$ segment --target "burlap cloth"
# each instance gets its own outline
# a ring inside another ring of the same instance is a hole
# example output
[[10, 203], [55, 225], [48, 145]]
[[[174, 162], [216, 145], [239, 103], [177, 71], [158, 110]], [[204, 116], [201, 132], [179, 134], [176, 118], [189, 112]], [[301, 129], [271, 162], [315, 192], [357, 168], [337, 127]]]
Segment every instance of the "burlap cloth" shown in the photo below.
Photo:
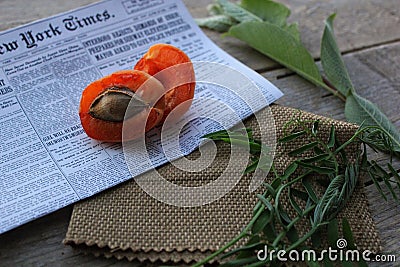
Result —
[[[109, 257], [132, 259], [156, 261], [188, 262], [200, 260], [223, 245], [237, 235], [250, 220], [253, 208], [257, 200], [255, 194], [249, 192], [249, 175], [242, 177], [239, 183], [227, 195], [212, 203], [204, 206], [187, 208], [177, 207], [160, 202], [148, 195], [132, 180], [79, 203], [75, 205], [64, 243], [94, 254]], [[346, 209], [338, 216], [347, 218], [350, 222], [358, 249], [363, 250], [368, 249], [376, 253], [380, 251], [380, 241], [368, 208], [368, 203], [363, 190], [362, 183], [360, 181]], [[170, 164], [161, 167], [157, 170], [164, 178], [178, 184], [197, 186], [217, 178], [220, 173], [225, 170], [230, 153], [230, 146], [219, 142], [217, 155], [212, 165], [200, 172], [188, 172], [182, 171]], [[356, 130], [357, 126], [308, 113], [302, 112], [302, 118], [307, 119], [320, 119], [320, 135], [328, 139], [330, 124], [334, 124], [340, 141], [347, 140]], [[277, 105], [272, 105], [271, 109], [275, 122], [277, 139], [283, 136], [283, 126], [297, 111], [293, 109]], [[282, 156], [274, 158], [277, 168], [282, 170], [292, 159]], [[246, 126], [256, 129], [258, 126], [254, 117], [245, 122]], [[347, 152], [355, 155], [358, 148], [353, 146]], [[199, 156], [199, 152], [193, 152], [188, 158], [193, 159]], [[308, 225], [304, 223], [298, 230], [302, 233]], [[279, 155], [281, 149], [278, 145], [276, 154]]]

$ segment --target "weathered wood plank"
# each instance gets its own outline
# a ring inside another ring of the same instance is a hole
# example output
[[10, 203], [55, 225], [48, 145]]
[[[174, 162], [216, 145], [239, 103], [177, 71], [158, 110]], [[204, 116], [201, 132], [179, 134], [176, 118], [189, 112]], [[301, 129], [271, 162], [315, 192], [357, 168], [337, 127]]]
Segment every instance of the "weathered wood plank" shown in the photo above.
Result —
[[[111, 259], [96, 258], [90, 255], [83, 255], [69, 247], [62, 246], [61, 242], [65, 234], [70, 214], [71, 208], [67, 208], [0, 236], [0, 258], [2, 263], [14, 263], [39, 266], [42, 262], [51, 265], [62, 260], [62, 265], [81, 264], [104, 266], [110, 265], [115, 266], [122, 266], [129, 263], [125, 261], [121, 262]], [[346, 63], [352, 70], [352, 76], [357, 75], [364, 78], [354, 79], [355, 85], [360, 89], [360, 93], [365, 96], [373, 96], [375, 101], [387, 110], [390, 118], [399, 124], [398, 111], [389, 112], [390, 106], [395, 109], [399, 106], [394, 104], [399, 102], [398, 83], [400, 73], [395, 70], [400, 66], [394, 66], [385, 73], [394, 74], [389, 76], [380, 74], [381, 66], [386, 66], [388, 60], [397, 60], [396, 55], [400, 55], [400, 43], [398, 44], [388, 45], [351, 54], [345, 56]], [[275, 80], [280, 75], [287, 73], [286, 69], [262, 74], [269, 78], [287, 94], [279, 102], [286, 105], [302, 109], [338, 119], [343, 119], [343, 103], [332, 96], [322, 97], [327, 94], [321, 89], [317, 88], [300, 78], [294, 75]], [[392, 202], [388, 205], [384, 203], [374, 187], [369, 185], [368, 190], [373, 196], [370, 200], [372, 213], [375, 219], [383, 241], [383, 252], [393, 251], [399, 239], [393, 227], [398, 223], [398, 206]], [[376, 62], [371, 68], [369, 61]], [[383, 88], [381, 84], [387, 84]], [[375, 93], [379, 89], [380, 94]], [[375, 61], [376, 57], [381, 60]]]
[[[337, 13], [337, 17], [335, 21], [335, 30], [339, 46], [342, 51], [351, 51], [379, 44], [400, 40], [400, 12], [398, 0], [354, 0], [350, 1], [338, 0], [321, 1], [317, 0], [300, 1], [292, 0], [282, 0], [278, 1], [285, 4], [293, 11], [288, 21], [298, 22], [303, 44], [307, 47], [314, 57], [319, 57], [320, 43], [324, 26], [324, 21], [331, 13]], [[255, 51], [248, 51], [248, 48], [241, 42], [229, 37], [222, 39], [218, 33], [206, 31], [207, 35], [221, 47], [226, 51], [247, 65], [256, 70], [262, 70], [269, 69], [278, 66]], [[186, 3], [194, 17], [204, 17], [206, 14], [203, 7], [208, 3], [212, 3], [212, 0], [208, 0], [192, 1], [187, 0]]]
[[[400, 245], [399, 230], [398, 223], [400, 220], [400, 206], [391, 197], [387, 202], [382, 199], [382, 197], [374, 185], [370, 185], [365, 188], [366, 195], [368, 199], [371, 213], [374, 220], [377, 225], [377, 229], [381, 240], [383, 249], [383, 253], [388, 254], [395, 255], [398, 262], [400, 258], [400, 254], [399, 249]], [[371, 266], [395, 266], [393, 262], [388, 262], [384, 263], [379, 263], [371, 264]], [[384, 193], [389, 193], [386, 189]], [[382, 185], [383, 189], [384, 187], [383, 183]]]
[[92, 3], [97, 2], [97, 0], [82, 0], [60, 1], [43, 0], [33, 1], [15, 0], [17, 1], [6, 0], [4, 1], [0, 1], [0, 11], [1, 9], [0, 18], [0, 31], [4, 30], [34, 21], [39, 19], [44, 18], [63, 12], [83, 6]]
[[[400, 100], [400, 65], [394, 62], [400, 62], [400, 42], [392, 44], [385, 45], [345, 55], [344, 60], [355, 88], [359, 94], [376, 103], [387, 116], [398, 126], [400, 126], [400, 105], [398, 104]], [[277, 103], [301, 109], [337, 119], [344, 120], [344, 102], [343, 102], [323, 89], [313, 86], [297, 75], [289, 75], [287, 70], [277, 70], [262, 74], [270, 80], [282, 90], [285, 94]]]
[[115, 259], [111, 259], [97, 258], [92, 255], [86, 255], [68, 246], [63, 245], [62, 241], [67, 230], [69, 220], [72, 210], [72, 205], [54, 213], [24, 225], [0, 236], [0, 266], [73, 266], [77, 265], [106, 266], [143, 266], [138, 262], [119, 261]]

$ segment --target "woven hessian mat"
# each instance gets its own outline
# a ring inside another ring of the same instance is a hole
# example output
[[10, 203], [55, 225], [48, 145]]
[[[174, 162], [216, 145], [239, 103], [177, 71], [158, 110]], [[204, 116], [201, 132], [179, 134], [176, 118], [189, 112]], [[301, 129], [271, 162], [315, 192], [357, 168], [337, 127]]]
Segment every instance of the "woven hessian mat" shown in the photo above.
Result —
[[[141, 261], [184, 262], [198, 261], [219, 248], [238, 234], [249, 221], [256, 201], [256, 192], [249, 193], [249, 182], [250, 176], [243, 176], [237, 185], [227, 194], [218, 200], [204, 206], [185, 208], [172, 206], [161, 202], [146, 194], [133, 179], [129, 181], [86, 200], [78, 203], [74, 207], [69, 226], [64, 243], [94, 254], [108, 257], [125, 258], [129, 260], [137, 259]], [[368, 249], [375, 253], [380, 251], [380, 241], [373, 221], [369, 212], [368, 204], [360, 181], [349, 203], [339, 216], [347, 218], [350, 223], [358, 249], [363, 250]], [[217, 178], [227, 165], [230, 153], [230, 146], [222, 143], [217, 143], [218, 152], [211, 166], [199, 172], [187, 172], [179, 170], [170, 163], [157, 169], [164, 178], [177, 184], [196, 186], [206, 183]], [[335, 125], [337, 135], [341, 141], [347, 140], [356, 130], [357, 126], [308, 113], [301, 112], [302, 118], [311, 120], [320, 119], [319, 135], [327, 139], [331, 124]], [[300, 111], [274, 104], [271, 109], [275, 121], [277, 138], [282, 137], [284, 124], [295, 114]], [[274, 159], [277, 169], [282, 170], [294, 159], [281, 156]], [[245, 125], [256, 130], [258, 126], [254, 117], [246, 120]], [[358, 150], [356, 145], [347, 150], [353, 157]], [[298, 229], [300, 233], [304, 233], [308, 226], [306, 221]], [[195, 151], [187, 158], [194, 159], [199, 156], [199, 152]], [[276, 156], [280, 154], [282, 148], [277, 146]], [[297, 145], [301, 145], [301, 141]]]

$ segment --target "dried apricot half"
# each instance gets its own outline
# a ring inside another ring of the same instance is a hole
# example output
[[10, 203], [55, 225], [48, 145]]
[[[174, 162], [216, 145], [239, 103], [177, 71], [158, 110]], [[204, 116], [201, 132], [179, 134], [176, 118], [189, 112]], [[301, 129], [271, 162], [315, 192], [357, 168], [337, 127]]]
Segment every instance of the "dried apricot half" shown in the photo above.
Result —
[[137, 63], [134, 67], [134, 69], [144, 71], [153, 76], [162, 83], [167, 91], [165, 95], [165, 108], [161, 124], [174, 109], [173, 116], [175, 117], [180, 117], [189, 109], [194, 95], [195, 87], [195, 77], [193, 65], [189, 57], [181, 50], [174, 46], [167, 44], [157, 44], [150, 47], [149, 49]]
[[147, 73], [139, 70], [126, 70], [113, 73], [93, 82], [86, 87], [82, 94], [79, 111], [79, 114], [83, 128], [89, 137], [102, 141], [115, 142], [121, 142], [123, 124], [128, 124], [129, 131], [124, 132], [124, 140], [130, 140], [135, 139], [141, 136], [147, 131], [156, 126], [162, 119], [164, 114], [165, 104], [164, 94], [165, 92], [164, 86], [156, 79]]

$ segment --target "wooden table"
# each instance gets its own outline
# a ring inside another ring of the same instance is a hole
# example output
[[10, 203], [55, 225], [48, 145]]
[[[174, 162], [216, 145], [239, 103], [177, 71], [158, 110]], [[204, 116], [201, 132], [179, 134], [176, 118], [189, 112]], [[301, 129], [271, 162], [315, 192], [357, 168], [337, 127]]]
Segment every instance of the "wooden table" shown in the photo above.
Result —
[[[345, 54], [344, 58], [354, 84], [361, 95], [376, 102], [395, 124], [400, 128], [400, 0], [323, 0], [280, 0], [292, 9], [291, 21], [298, 21], [303, 42], [317, 60], [319, 56], [319, 48], [325, 19], [330, 13], [337, 12], [335, 26], [339, 47]], [[141, 266], [145, 265], [138, 262], [118, 261], [114, 259], [97, 258], [90, 255], [84, 255], [61, 243], [65, 235], [72, 207], [70, 206], [1, 235], [0, 236], [0, 266]], [[344, 103], [322, 89], [316, 87], [284, 69], [264, 56], [238, 41], [231, 38], [221, 38], [219, 34], [205, 30], [206, 34], [226, 51], [277, 85], [286, 94], [278, 103], [338, 119], [344, 119]], [[22, 0], [0, 1], [0, 31], [91, 3], [96, 0], [78, 0], [64, 1], [42, 0], [28, 1]], [[382, 240], [383, 252], [397, 255], [400, 262], [400, 232], [398, 224], [400, 220], [400, 206], [392, 200], [385, 202], [371, 183], [367, 182], [365, 186], [372, 213]], [[194, 17], [207, 16], [206, 5], [212, 1], [206, 0], [186, 1], [184, 1]], [[378, 160], [383, 158], [378, 154]], [[394, 266], [392, 263], [384, 266]]]

